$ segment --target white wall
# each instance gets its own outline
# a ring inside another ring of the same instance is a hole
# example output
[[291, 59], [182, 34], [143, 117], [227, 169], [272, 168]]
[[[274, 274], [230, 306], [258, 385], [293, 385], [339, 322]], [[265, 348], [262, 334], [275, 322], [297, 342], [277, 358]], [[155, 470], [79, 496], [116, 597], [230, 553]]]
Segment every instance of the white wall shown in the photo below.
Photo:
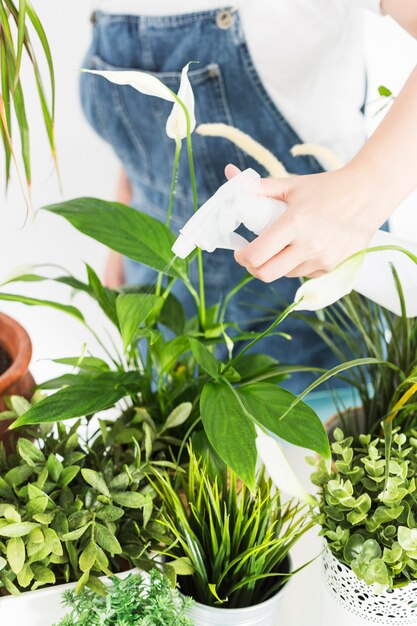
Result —
[[[34, 0], [49, 37], [55, 61], [57, 78], [57, 110], [56, 129], [59, 159], [62, 175], [65, 198], [89, 194], [111, 199], [116, 180], [117, 164], [109, 148], [90, 130], [81, 113], [78, 98], [78, 69], [88, 45], [90, 33], [89, 4], [86, 0]], [[0, 211], [1, 255], [0, 276], [4, 276], [18, 265], [53, 262], [78, 273], [82, 272], [82, 259], [100, 270], [104, 257], [104, 248], [79, 234], [62, 220], [42, 212], [24, 227], [20, 229], [25, 213], [20, 191], [14, 175], [6, 201], [1, 200]], [[417, 59], [417, 43], [405, 34], [389, 20], [367, 16], [366, 45], [370, 78], [369, 99], [374, 100], [378, 84], [384, 84], [397, 93]], [[12, 303], [1, 303], [0, 308], [20, 320], [29, 330], [34, 342], [34, 368], [39, 379], [51, 373], [52, 365], [41, 359], [77, 354], [87, 335], [79, 324], [47, 309], [28, 308]], [[29, 92], [28, 104], [32, 130], [33, 188], [33, 206], [37, 207], [59, 200], [59, 193], [44, 134], [41, 129], [42, 121], [33, 82], [28, 74]], [[417, 231], [417, 200], [413, 199], [394, 219], [393, 223], [396, 230], [410, 237], [411, 230]], [[51, 298], [60, 296], [62, 290], [52, 285], [41, 289], [24, 285], [25, 291]], [[93, 307], [87, 310], [95, 326], [101, 323]], [[4, 173], [0, 168], [0, 194], [2, 194]], [[374, 126], [377, 120], [371, 118], [370, 127]]]

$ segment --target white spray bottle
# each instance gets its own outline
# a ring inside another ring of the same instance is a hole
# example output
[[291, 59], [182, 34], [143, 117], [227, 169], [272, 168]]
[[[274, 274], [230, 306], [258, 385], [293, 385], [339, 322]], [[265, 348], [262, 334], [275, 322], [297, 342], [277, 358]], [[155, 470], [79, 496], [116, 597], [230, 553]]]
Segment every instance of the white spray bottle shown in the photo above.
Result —
[[[197, 247], [209, 252], [219, 248], [239, 250], [248, 244], [247, 240], [234, 231], [242, 224], [249, 230], [258, 235], [282, 215], [287, 205], [283, 202], [260, 195], [260, 176], [252, 169], [247, 169], [224, 184], [217, 191], [189, 220], [180, 231], [180, 234], [172, 248], [175, 255], [184, 259]], [[398, 315], [402, 312], [392, 268], [394, 266], [403, 290], [408, 317], [417, 317], [417, 264], [402, 252], [393, 250], [385, 250], [364, 255], [364, 260], [355, 283], [355, 290]], [[417, 256], [417, 243], [408, 242], [383, 231], [377, 231], [369, 244], [369, 248], [381, 246], [398, 246], [407, 250]]]

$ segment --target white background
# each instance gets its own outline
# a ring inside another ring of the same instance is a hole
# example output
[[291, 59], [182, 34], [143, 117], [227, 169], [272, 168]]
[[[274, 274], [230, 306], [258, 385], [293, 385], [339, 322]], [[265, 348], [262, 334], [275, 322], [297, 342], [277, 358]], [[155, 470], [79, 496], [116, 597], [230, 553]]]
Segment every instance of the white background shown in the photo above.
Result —
[[[117, 175], [117, 164], [110, 150], [88, 127], [80, 110], [78, 94], [79, 67], [88, 45], [90, 33], [89, 4], [86, 0], [36, 0], [35, 4], [43, 21], [50, 40], [56, 66], [57, 84], [57, 110], [56, 133], [65, 198], [90, 195], [111, 199]], [[105, 252], [103, 248], [80, 235], [62, 220], [42, 212], [21, 229], [25, 211], [18, 185], [14, 177], [6, 200], [1, 194], [0, 219], [1, 246], [0, 276], [4, 276], [18, 265], [42, 263], [57, 263], [76, 273], [82, 272], [82, 261], [88, 262], [101, 272]], [[366, 15], [366, 50], [369, 73], [369, 101], [377, 98], [377, 85], [384, 84], [397, 94], [417, 59], [417, 43], [392, 23], [390, 19]], [[32, 336], [34, 347], [33, 371], [39, 380], [52, 373], [53, 365], [45, 359], [78, 354], [86, 337], [85, 331], [78, 323], [48, 309], [28, 308], [12, 303], [1, 303], [1, 310], [12, 315], [22, 322]], [[26, 84], [30, 94], [28, 99], [32, 131], [33, 185], [33, 204], [35, 208], [59, 200], [59, 192], [45, 138], [34, 85], [29, 78]], [[324, 624], [321, 618], [321, 600], [318, 562], [301, 573], [286, 595], [281, 617], [286, 626]], [[410, 199], [406, 206], [398, 211], [392, 220], [393, 230], [409, 238], [417, 236], [417, 200]], [[299, 564], [318, 553], [318, 542], [312, 533], [296, 548], [295, 563]], [[42, 293], [43, 297], [65, 299], [65, 294], [55, 286], [42, 287], [42, 291], [25, 285], [25, 292]], [[90, 304], [87, 309], [90, 321], [97, 328], [102, 321]], [[300, 464], [303, 456], [302, 452], [293, 450], [290, 455]], [[0, 195], [3, 191], [4, 174], [0, 169]], [[370, 118], [369, 125], [371, 130], [380, 118]]]

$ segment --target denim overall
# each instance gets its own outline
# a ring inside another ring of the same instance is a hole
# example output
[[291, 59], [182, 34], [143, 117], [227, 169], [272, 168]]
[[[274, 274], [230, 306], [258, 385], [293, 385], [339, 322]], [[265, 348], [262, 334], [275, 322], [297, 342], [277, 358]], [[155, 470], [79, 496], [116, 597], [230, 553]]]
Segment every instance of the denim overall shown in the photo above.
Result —
[[[93, 14], [93, 40], [84, 62], [84, 67], [97, 70], [136, 69], [153, 73], [174, 91], [178, 90], [182, 66], [193, 60], [199, 62], [190, 66], [189, 75], [195, 96], [197, 123], [225, 123], [243, 130], [277, 156], [289, 172], [300, 175], [322, 172], [320, 164], [312, 157], [291, 157], [290, 148], [301, 140], [282, 115], [263, 86], [249, 52], [238, 11], [232, 9], [159, 17], [105, 14], [100, 12]], [[143, 95], [130, 87], [114, 85], [101, 77], [83, 73], [81, 79], [81, 93], [84, 112], [97, 133], [112, 146], [119, 158], [133, 188], [132, 206], [165, 222], [169, 197], [175, 144], [166, 136], [165, 126], [172, 104], [161, 99]], [[226, 318], [252, 330], [263, 330], [276, 312], [292, 301], [300, 282], [296, 279], [283, 278], [271, 286], [254, 280], [231, 300]], [[242, 169], [252, 167], [263, 176], [268, 175], [260, 166], [226, 139], [200, 136], [194, 132], [193, 141], [199, 205], [206, 201], [225, 181], [224, 166], [232, 162]], [[283, 363], [294, 363], [328, 368], [336, 364], [334, 357], [318, 337], [305, 323], [290, 317], [277, 329], [291, 335], [291, 341], [278, 336], [269, 337], [258, 345], [256, 351], [267, 352]], [[234, 262], [232, 251], [218, 250], [211, 254], [204, 253], [206, 296], [208, 305], [215, 303], [237, 284], [246, 271]], [[186, 148], [184, 144], [181, 156], [177, 189], [171, 226], [177, 233], [193, 212]], [[154, 272], [126, 258], [125, 265], [128, 284], [144, 284], [154, 280]], [[285, 383], [287, 387], [298, 392], [312, 380], [310, 374], [298, 373]], [[195, 305], [182, 284], [174, 291], [190, 315], [195, 315]], [[194, 261], [192, 279], [196, 284], [197, 274]]]

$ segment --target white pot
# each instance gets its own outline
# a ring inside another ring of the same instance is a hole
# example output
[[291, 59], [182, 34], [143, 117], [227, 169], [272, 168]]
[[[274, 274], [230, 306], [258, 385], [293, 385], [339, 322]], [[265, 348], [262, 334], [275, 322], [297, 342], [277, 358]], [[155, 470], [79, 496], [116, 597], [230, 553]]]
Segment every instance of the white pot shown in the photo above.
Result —
[[194, 626], [277, 626], [279, 609], [284, 591], [286, 586], [284, 586], [275, 596], [264, 602], [251, 607], [236, 609], [219, 608], [207, 606], [196, 602], [189, 611], [189, 617], [193, 620]]
[[417, 626], [417, 581], [400, 588], [389, 589], [381, 593], [377, 594], [347, 566], [336, 558], [326, 546], [323, 555], [323, 571], [327, 589], [324, 600], [324, 620], [322, 626], [369, 626], [374, 624], [384, 626]]
[[[34, 591], [28, 591], [23, 593], [18, 596], [7, 596], [0, 598], [0, 624], [3, 626], [52, 626], [59, 623], [69, 610], [62, 606], [62, 593], [66, 590], [75, 589], [76, 583], [70, 583], [50, 587]], [[139, 570], [134, 569], [117, 575], [121, 578], [125, 577], [130, 573], [137, 573]], [[109, 580], [105, 576], [100, 579], [106, 584]]]

